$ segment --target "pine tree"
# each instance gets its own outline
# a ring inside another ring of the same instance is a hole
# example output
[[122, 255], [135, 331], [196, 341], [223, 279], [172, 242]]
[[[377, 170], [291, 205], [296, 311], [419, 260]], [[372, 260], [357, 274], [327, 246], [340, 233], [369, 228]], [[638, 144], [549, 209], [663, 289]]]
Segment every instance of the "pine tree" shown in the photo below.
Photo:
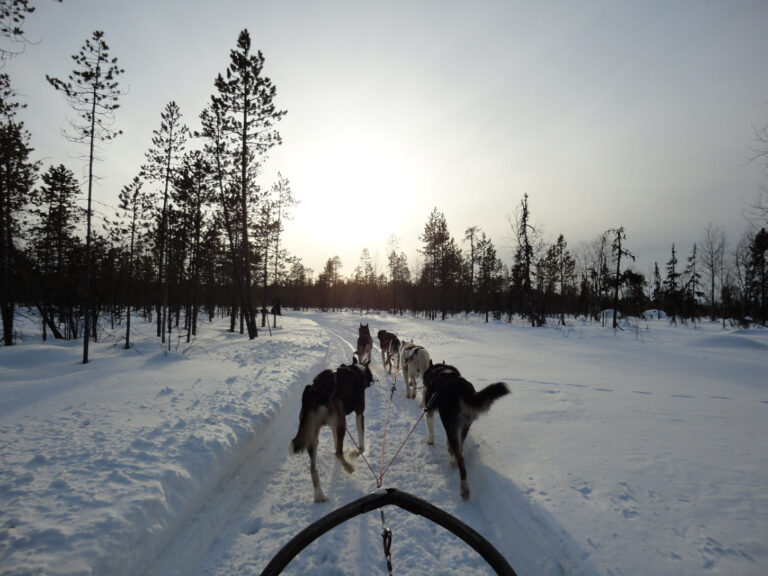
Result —
[[74, 314], [71, 305], [75, 299], [73, 279], [69, 278], [70, 262], [72, 250], [77, 241], [75, 235], [76, 230], [82, 219], [83, 211], [75, 204], [80, 193], [80, 188], [74, 173], [63, 165], [49, 167], [42, 177], [43, 183], [36, 195], [31, 213], [37, 216], [37, 223], [32, 229], [41, 283], [41, 298], [38, 302], [38, 308], [44, 327], [44, 339], [46, 334], [45, 327], [49, 328], [56, 339], [64, 337], [55, 324], [52, 312], [52, 308], [58, 308], [60, 314], [70, 317]]
[[[157, 304], [157, 335], [164, 344], [166, 340], [166, 319], [168, 303], [169, 265], [168, 251], [170, 234], [169, 227], [169, 198], [170, 186], [180, 165], [187, 140], [189, 136], [189, 129], [182, 122], [182, 114], [177, 104], [171, 100], [161, 114], [161, 123], [159, 128], [153, 131], [152, 146], [145, 154], [146, 162], [142, 167], [142, 176], [151, 181], [159, 183], [162, 187], [162, 198], [158, 244], [158, 279], [160, 292]], [[168, 343], [170, 348], [170, 337]]]
[[[27, 16], [31, 14], [35, 11], [35, 7], [31, 4], [29, 0], [0, 0], [0, 36], [7, 38], [10, 44], [6, 46], [0, 47], [0, 66], [4, 65], [7, 61], [23, 52], [27, 40], [24, 35], [23, 27]], [[60, 2], [62, 0], [54, 0]]]
[[651, 297], [657, 310], [657, 319], [660, 319], [660, 310], [662, 306], [663, 294], [662, 280], [657, 262], [654, 262], [654, 268], [652, 284], [653, 286]]
[[[290, 219], [289, 209], [297, 205], [300, 202], [293, 197], [289, 180], [285, 178], [278, 171], [277, 181], [273, 186], [271, 191], [272, 197], [272, 201], [276, 207], [277, 219], [274, 229], [275, 238], [274, 263], [274, 271], [273, 282], [276, 287], [281, 286], [281, 272], [285, 258], [281, 252], [280, 245], [281, 234], [284, 230], [284, 219]], [[279, 295], [275, 295], [276, 300], [273, 309], [273, 327], [276, 327], [276, 318], [280, 310], [280, 300]]]
[[8, 76], [0, 73], [0, 313], [2, 320], [4, 345], [9, 346], [13, 344], [13, 329], [15, 305], [19, 289], [17, 285], [22, 267], [17, 242], [21, 234], [21, 227], [24, 219], [23, 211], [30, 199], [39, 164], [30, 160], [29, 134], [25, 129], [23, 123], [16, 120], [15, 116], [17, 111], [24, 106], [14, 100], [15, 94], [11, 88]]
[[425, 226], [423, 234], [418, 237], [425, 245], [418, 251], [425, 256], [425, 263], [422, 272], [422, 281], [431, 294], [427, 297], [430, 304], [428, 312], [431, 318], [435, 319], [437, 310], [440, 310], [442, 319], [446, 318], [448, 312], [450, 295], [457, 283], [458, 275], [461, 269], [461, 256], [453, 238], [449, 232], [444, 214], [434, 208]]
[[478, 290], [478, 294], [485, 317], [485, 322], [489, 322], [489, 312], [491, 307], [497, 300], [499, 296], [503, 279], [502, 274], [502, 262], [497, 256], [496, 250], [491, 240], [483, 231], [477, 240], [476, 251], [478, 267], [477, 280]]
[[533, 283], [532, 279], [533, 271], [532, 267], [534, 251], [530, 233], [536, 232], [530, 222], [530, 214], [528, 206], [528, 197], [527, 192], [521, 202], [519, 217], [515, 224], [514, 230], [517, 241], [517, 249], [514, 257], [513, 276], [517, 278], [518, 286], [522, 299], [522, 315], [530, 321], [533, 327], [544, 325], [544, 320], [539, 311], [535, 310], [533, 298]]
[[470, 226], [465, 231], [464, 240], [469, 242], [470, 246], [470, 251], [467, 263], [469, 270], [469, 280], [468, 284], [469, 300], [469, 308], [474, 308], [475, 290], [475, 268], [478, 263], [478, 257], [475, 252], [477, 236], [481, 229], [477, 226]]
[[621, 272], [621, 261], [622, 257], [627, 257], [634, 261], [636, 257], [630, 252], [623, 248], [623, 242], [626, 238], [623, 226], [613, 230], [615, 234], [612, 246], [612, 251], [616, 264], [616, 269], [614, 277], [614, 283], [613, 316], [612, 325], [614, 329], [618, 328], [617, 317], [617, 311], [619, 300], [619, 291], [624, 278]]
[[749, 306], [752, 320], [765, 325], [768, 314], [768, 231], [763, 227], [755, 236], [750, 247], [749, 260], [746, 277]]
[[[242, 253], [239, 247], [239, 234], [237, 233], [238, 211], [239, 204], [232, 174], [233, 154], [228, 145], [228, 136], [233, 130], [232, 121], [227, 114], [223, 100], [212, 95], [210, 104], [200, 115], [202, 130], [194, 134], [205, 139], [204, 150], [212, 166], [214, 194], [218, 201], [217, 219], [224, 225], [229, 247], [231, 284], [234, 296], [231, 305], [232, 318], [236, 316], [238, 308], [245, 302], [241, 257]], [[234, 319], [231, 330], [234, 330]]]
[[128, 289], [126, 296], [126, 331], [124, 348], [128, 350], [131, 346], [130, 340], [131, 324], [131, 306], [134, 296], [133, 292], [134, 278], [135, 250], [140, 229], [151, 210], [151, 202], [148, 194], [142, 190], [142, 182], [137, 175], [129, 184], [123, 187], [119, 194], [119, 212], [115, 215], [118, 219], [114, 229], [116, 236], [123, 239], [128, 233], [130, 238], [127, 267], [128, 276], [126, 284]]
[[114, 113], [119, 108], [118, 99], [122, 95], [117, 78], [125, 71], [117, 65], [117, 58], [110, 58], [109, 49], [103, 38], [104, 33], [96, 30], [74, 57], [76, 67], [65, 82], [56, 78], [46, 75], [47, 81], [57, 90], [63, 93], [81, 120], [71, 122], [72, 131], [64, 133], [71, 142], [89, 144], [88, 194], [87, 198], [85, 264], [84, 282], [85, 286], [83, 363], [88, 363], [88, 350], [90, 335], [90, 317], [91, 313], [90, 300], [90, 266], [92, 203], [96, 141], [109, 142], [123, 132], [112, 128], [114, 121]]
[[560, 300], [559, 319], [561, 325], [565, 326], [565, 319], [566, 301], [568, 292], [575, 289], [573, 285], [575, 274], [575, 262], [568, 249], [564, 236], [560, 234], [555, 245], [556, 249], [557, 279], [559, 286], [559, 296]]
[[191, 342], [191, 336], [197, 336], [197, 320], [199, 308], [200, 272], [203, 265], [201, 253], [201, 242], [204, 234], [205, 216], [205, 210], [215, 200], [211, 187], [212, 168], [202, 152], [197, 150], [185, 155], [183, 160], [181, 172], [175, 186], [176, 194], [184, 197], [184, 202], [178, 202], [186, 207], [184, 218], [188, 223], [188, 231], [186, 241], [190, 244], [189, 259], [189, 292], [187, 306], [187, 342]]
[[276, 89], [269, 78], [263, 75], [264, 57], [259, 50], [255, 55], [251, 49], [251, 39], [248, 30], [243, 30], [239, 35], [236, 48], [230, 52], [230, 64], [226, 72], [226, 78], [219, 74], [215, 82], [223, 108], [230, 119], [229, 126], [238, 143], [238, 149], [240, 225], [244, 304], [244, 312], [249, 338], [253, 339], [258, 335], [255, 312], [251, 294], [251, 274], [249, 234], [249, 205], [255, 191], [255, 178], [258, 165], [272, 147], [280, 143], [281, 139], [275, 125], [286, 112], [277, 109], [273, 101], [276, 94]]
[[704, 236], [702, 243], [702, 262], [706, 276], [709, 281], [709, 297], [710, 319], [714, 321], [717, 309], [715, 296], [716, 282], [721, 273], [721, 266], [723, 262], [723, 255], [725, 251], [725, 234], [722, 229], [710, 223], [705, 229]]

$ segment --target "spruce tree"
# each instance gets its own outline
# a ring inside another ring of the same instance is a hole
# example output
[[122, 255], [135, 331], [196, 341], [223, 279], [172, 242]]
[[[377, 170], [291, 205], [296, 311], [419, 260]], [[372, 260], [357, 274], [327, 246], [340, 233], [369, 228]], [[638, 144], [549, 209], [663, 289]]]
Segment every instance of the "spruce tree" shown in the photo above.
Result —
[[684, 317], [689, 317], [693, 319], [694, 325], [698, 318], [697, 309], [697, 300], [703, 296], [703, 292], [699, 289], [701, 282], [701, 274], [697, 271], [698, 256], [698, 252], [696, 243], [694, 243], [683, 274], [685, 281], [682, 288], [683, 308]]
[[676, 253], [675, 245], [673, 242], [671, 250], [671, 255], [670, 259], [667, 263], [666, 270], [666, 277], [664, 281], [664, 293], [667, 312], [671, 317], [670, 322], [676, 324], [677, 322], [677, 315], [679, 310], [680, 292], [679, 279], [680, 281], [680, 274], [677, 270], [678, 259]]

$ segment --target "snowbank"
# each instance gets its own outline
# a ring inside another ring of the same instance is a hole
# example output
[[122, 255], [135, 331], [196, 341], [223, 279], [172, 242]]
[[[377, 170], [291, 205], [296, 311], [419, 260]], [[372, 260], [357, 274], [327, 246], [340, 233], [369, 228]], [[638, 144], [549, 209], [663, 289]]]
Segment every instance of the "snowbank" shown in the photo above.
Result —
[[201, 326], [202, 336], [187, 358], [177, 351], [167, 352], [152, 340], [153, 326], [139, 323], [134, 349], [127, 352], [113, 342], [93, 346], [89, 365], [81, 366], [81, 343], [29, 343], [0, 350], [0, 456], [2, 460], [0, 491], [0, 564], [11, 573], [80, 574], [139, 574], [149, 561], [173, 536], [180, 523], [204, 501], [210, 490], [239, 467], [256, 433], [276, 415], [286, 395], [295, 393], [324, 362], [328, 336], [311, 321], [285, 318], [286, 329], [254, 341], [225, 331], [222, 323]]

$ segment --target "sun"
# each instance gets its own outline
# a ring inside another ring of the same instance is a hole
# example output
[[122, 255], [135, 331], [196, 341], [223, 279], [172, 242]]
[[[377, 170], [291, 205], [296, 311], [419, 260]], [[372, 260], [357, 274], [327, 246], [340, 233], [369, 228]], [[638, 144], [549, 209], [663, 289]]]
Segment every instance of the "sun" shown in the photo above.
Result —
[[[309, 249], [324, 250], [329, 257], [344, 252], [359, 255], [364, 247], [372, 251], [377, 249], [383, 254], [388, 239], [401, 225], [408, 212], [408, 200], [418, 193], [419, 175], [410, 158], [393, 144], [374, 140], [346, 139], [332, 141], [314, 148], [314, 153], [293, 177], [292, 184], [301, 199], [301, 205], [297, 207], [295, 224], [300, 228], [301, 241]], [[344, 267], [351, 269], [351, 262]]]

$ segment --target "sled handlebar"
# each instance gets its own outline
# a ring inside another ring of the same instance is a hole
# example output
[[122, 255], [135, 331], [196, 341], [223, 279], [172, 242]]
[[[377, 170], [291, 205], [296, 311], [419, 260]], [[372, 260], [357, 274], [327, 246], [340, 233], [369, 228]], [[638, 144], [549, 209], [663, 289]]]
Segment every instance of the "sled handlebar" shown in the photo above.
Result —
[[390, 505], [395, 505], [413, 514], [422, 516], [446, 529], [460, 538], [482, 556], [499, 576], [516, 576], [515, 572], [498, 550], [481, 535], [462, 521], [424, 500], [393, 488], [378, 490], [335, 510], [311, 524], [300, 532], [284, 545], [262, 571], [260, 576], [276, 576], [307, 546], [326, 532], [354, 517]]

